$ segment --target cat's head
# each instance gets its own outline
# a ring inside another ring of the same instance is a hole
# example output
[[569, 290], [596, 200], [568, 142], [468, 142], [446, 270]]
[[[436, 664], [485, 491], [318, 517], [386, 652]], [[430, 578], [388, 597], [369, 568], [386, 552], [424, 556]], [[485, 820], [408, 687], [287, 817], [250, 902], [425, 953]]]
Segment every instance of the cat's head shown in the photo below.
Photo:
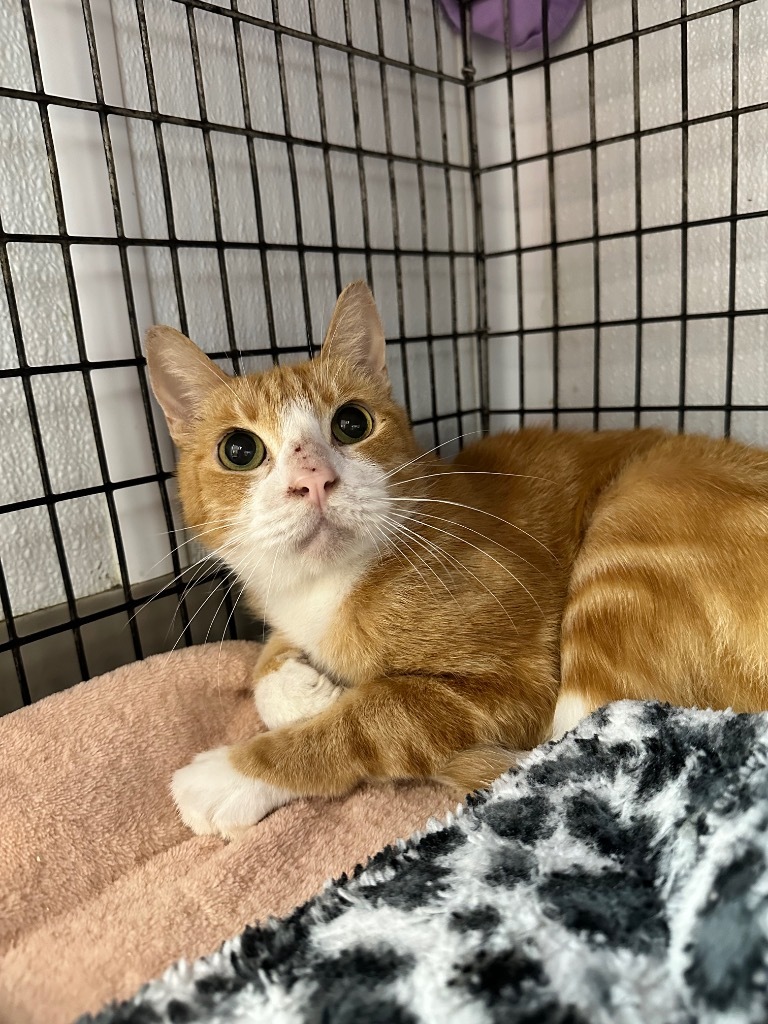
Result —
[[147, 336], [147, 355], [150, 379], [177, 448], [179, 491], [186, 523], [258, 592], [277, 573], [321, 574], [329, 568], [371, 557], [391, 532], [386, 519], [399, 507], [389, 502], [392, 474], [419, 454], [405, 411], [393, 401], [386, 369], [384, 335], [373, 297], [363, 281], [349, 285], [339, 298], [320, 354], [313, 360], [248, 376], [229, 377], [187, 337], [170, 327], [152, 327]]

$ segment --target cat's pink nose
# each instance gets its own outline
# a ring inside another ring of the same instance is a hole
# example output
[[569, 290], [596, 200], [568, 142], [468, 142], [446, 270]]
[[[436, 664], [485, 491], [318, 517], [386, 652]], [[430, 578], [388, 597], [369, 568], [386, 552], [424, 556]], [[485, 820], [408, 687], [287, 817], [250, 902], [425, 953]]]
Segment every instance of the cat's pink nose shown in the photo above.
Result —
[[309, 501], [320, 509], [324, 509], [328, 495], [336, 483], [338, 478], [330, 467], [321, 464], [309, 469], [304, 468], [293, 478], [289, 487], [289, 491]]

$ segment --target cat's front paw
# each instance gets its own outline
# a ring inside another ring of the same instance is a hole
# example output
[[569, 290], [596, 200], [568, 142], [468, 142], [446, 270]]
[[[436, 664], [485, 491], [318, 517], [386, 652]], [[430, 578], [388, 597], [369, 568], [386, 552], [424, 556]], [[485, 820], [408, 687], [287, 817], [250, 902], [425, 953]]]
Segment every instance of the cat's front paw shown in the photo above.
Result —
[[256, 684], [254, 698], [259, 715], [269, 730], [311, 718], [336, 701], [343, 690], [308, 663], [295, 658], [288, 658], [275, 670], [261, 677]]
[[230, 759], [230, 748], [225, 746], [202, 752], [189, 764], [174, 773], [170, 789], [183, 822], [197, 835], [218, 834], [230, 840], [240, 835], [245, 828], [256, 823], [277, 807], [281, 806], [293, 799], [293, 794], [260, 780], [247, 777], [235, 769]]

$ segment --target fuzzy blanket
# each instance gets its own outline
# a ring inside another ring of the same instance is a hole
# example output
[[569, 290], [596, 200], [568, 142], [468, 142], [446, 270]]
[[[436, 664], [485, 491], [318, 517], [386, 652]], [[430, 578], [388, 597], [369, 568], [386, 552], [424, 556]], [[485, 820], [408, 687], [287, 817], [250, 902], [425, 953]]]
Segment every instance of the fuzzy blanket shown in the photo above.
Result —
[[108, 1000], [128, 997], [142, 984], [182, 957], [192, 959], [209, 952], [250, 923], [287, 912], [319, 891], [328, 878], [349, 870], [389, 842], [408, 835], [456, 802], [437, 786], [419, 785], [361, 789], [344, 801], [302, 801], [279, 810], [236, 843], [193, 835], [178, 819], [169, 794], [170, 774], [203, 749], [244, 738], [261, 728], [249, 688], [259, 645], [239, 642], [192, 648], [124, 667], [0, 719], [0, 1024], [67, 1024], [85, 1011], [97, 1011]]
[[384, 850], [350, 878], [343, 878], [283, 920], [248, 928], [211, 957], [176, 966], [128, 1002], [86, 1019], [89, 1024], [257, 1021], [279, 1024], [445, 1024], [637, 1024], [749, 1023], [768, 1020], [768, 762], [768, 717], [673, 709], [654, 704], [622, 703], [596, 713], [559, 743], [542, 747], [454, 818], [405, 843]]

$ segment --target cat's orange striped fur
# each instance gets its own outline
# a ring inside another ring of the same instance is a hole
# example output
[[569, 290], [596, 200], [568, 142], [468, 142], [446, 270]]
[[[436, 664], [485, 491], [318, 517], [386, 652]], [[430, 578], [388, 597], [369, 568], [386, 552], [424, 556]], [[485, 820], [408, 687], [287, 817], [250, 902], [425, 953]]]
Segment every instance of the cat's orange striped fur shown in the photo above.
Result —
[[[172, 788], [183, 818], [197, 831], [231, 835], [296, 795], [341, 796], [362, 781], [427, 776], [452, 783], [461, 794], [490, 783], [514, 758], [601, 704], [623, 698], [656, 698], [678, 704], [754, 710], [768, 708], [768, 455], [740, 444], [649, 430], [588, 434], [529, 430], [487, 438], [466, 448], [451, 464], [418, 450], [404, 413], [392, 399], [384, 365], [384, 337], [370, 291], [359, 282], [341, 294], [320, 358], [251, 377], [228, 378], [189, 341], [170, 328], [153, 328], [147, 345], [151, 379], [179, 451], [178, 482], [186, 521], [241, 575], [248, 600], [275, 628], [257, 667], [257, 702], [272, 730], [234, 748], [209, 752], [176, 774]], [[264, 443], [265, 461], [244, 472], [226, 469], [216, 451], [234, 429], [254, 434]], [[352, 401], [371, 413], [372, 432], [357, 443], [337, 444], [331, 427], [334, 412]]]

